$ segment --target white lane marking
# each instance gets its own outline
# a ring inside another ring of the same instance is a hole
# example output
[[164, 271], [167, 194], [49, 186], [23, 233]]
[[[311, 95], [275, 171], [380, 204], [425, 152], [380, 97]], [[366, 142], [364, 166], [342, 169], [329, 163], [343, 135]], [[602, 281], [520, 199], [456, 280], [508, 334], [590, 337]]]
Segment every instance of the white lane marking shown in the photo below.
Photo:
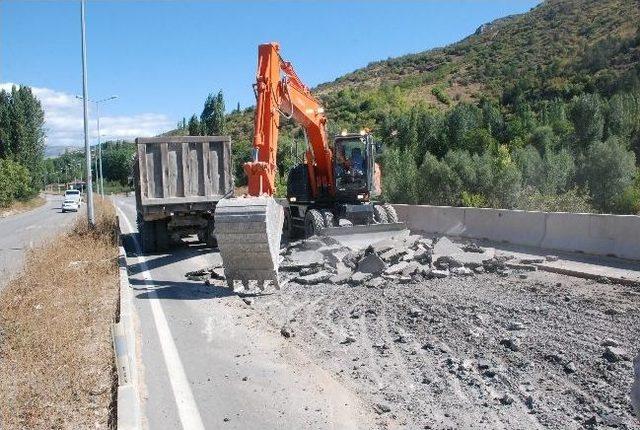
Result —
[[[169, 378], [182, 426], [185, 430], [204, 430], [204, 426], [198, 409], [175, 344], [160, 301], [155, 290], [150, 288], [148, 294], [154, 320]], [[142, 269], [142, 273], [146, 286], [153, 287], [153, 280], [147, 268], [145, 257], [141, 255], [141, 250], [137, 240], [133, 238], [137, 261]], [[133, 232], [132, 225], [123, 211], [116, 206], [127, 227], [129, 233]]]

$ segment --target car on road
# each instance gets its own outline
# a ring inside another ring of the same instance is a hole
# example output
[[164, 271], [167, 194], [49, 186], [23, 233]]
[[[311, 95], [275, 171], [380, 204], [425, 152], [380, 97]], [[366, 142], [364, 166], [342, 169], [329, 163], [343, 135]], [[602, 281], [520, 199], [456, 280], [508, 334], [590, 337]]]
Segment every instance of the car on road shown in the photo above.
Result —
[[69, 189], [67, 190], [66, 190], [64, 195], [65, 201], [69, 200], [73, 200], [76, 201], [78, 206], [80, 206], [81, 202], [81, 193], [79, 190], [75, 189]]
[[73, 211], [77, 212], [79, 208], [79, 199], [67, 198], [65, 198], [62, 205], [61, 210], [63, 213], [69, 211]]

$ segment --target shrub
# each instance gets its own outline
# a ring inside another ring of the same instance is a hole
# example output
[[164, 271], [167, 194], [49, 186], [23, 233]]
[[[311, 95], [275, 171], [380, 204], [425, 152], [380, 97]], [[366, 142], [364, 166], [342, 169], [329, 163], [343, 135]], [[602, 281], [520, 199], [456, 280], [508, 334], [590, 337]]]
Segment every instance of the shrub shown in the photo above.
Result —
[[589, 203], [589, 196], [584, 192], [576, 188], [571, 189], [561, 194], [543, 194], [531, 187], [527, 187], [519, 194], [516, 207], [523, 210], [554, 212], [563, 212], [586, 213], [593, 212], [593, 209]]
[[434, 155], [427, 153], [419, 170], [419, 178], [417, 194], [420, 202], [436, 205], [458, 205], [460, 196], [462, 191], [462, 181], [456, 173], [446, 162], [438, 160]]
[[614, 209], [616, 200], [633, 182], [636, 176], [635, 154], [627, 149], [618, 137], [613, 137], [604, 142], [594, 142], [588, 149], [585, 157], [583, 175], [590, 192], [594, 206], [601, 211], [610, 211]]
[[461, 194], [461, 202], [463, 207], [486, 207], [486, 200], [484, 196], [480, 194], [476, 194], [470, 193], [464, 190]]
[[438, 101], [446, 105], [450, 105], [451, 101], [448, 95], [444, 92], [443, 88], [439, 86], [436, 86], [431, 89], [431, 93], [435, 96]]
[[384, 161], [382, 169], [382, 180], [383, 196], [384, 200], [396, 203], [403, 203], [414, 204], [418, 202], [416, 191], [417, 169], [410, 152], [397, 149], [388, 149], [384, 155]]
[[5, 207], [9, 205], [15, 200], [23, 200], [31, 197], [36, 193], [31, 187], [31, 178], [27, 169], [23, 166], [13, 161], [6, 159], [0, 159], [0, 207]]

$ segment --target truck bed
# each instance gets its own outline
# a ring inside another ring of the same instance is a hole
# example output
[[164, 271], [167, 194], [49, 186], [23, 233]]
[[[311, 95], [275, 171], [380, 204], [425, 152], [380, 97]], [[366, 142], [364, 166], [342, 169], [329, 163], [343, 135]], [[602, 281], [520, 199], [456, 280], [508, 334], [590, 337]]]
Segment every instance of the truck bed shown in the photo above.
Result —
[[179, 136], [173, 137], [136, 138], [137, 150], [135, 169], [136, 196], [138, 211], [145, 217], [150, 216], [154, 218], [164, 216], [172, 212], [213, 210], [217, 201], [233, 193], [233, 184], [231, 156], [231, 139], [225, 136]]

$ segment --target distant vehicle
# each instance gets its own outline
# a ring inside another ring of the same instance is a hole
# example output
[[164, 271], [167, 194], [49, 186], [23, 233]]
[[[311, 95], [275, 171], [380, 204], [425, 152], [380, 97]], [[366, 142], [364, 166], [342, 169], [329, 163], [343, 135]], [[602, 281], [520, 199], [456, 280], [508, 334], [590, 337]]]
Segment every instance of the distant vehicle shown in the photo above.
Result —
[[81, 193], [79, 190], [75, 189], [70, 189], [66, 190], [64, 195], [65, 199], [65, 203], [68, 200], [72, 200], [76, 202], [77, 202], [78, 207], [81, 203]]
[[79, 204], [80, 199], [76, 199], [72, 197], [68, 198], [65, 198], [61, 209], [63, 213], [68, 211], [72, 211], [77, 212], [79, 208], [80, 204], [80, 202]]

